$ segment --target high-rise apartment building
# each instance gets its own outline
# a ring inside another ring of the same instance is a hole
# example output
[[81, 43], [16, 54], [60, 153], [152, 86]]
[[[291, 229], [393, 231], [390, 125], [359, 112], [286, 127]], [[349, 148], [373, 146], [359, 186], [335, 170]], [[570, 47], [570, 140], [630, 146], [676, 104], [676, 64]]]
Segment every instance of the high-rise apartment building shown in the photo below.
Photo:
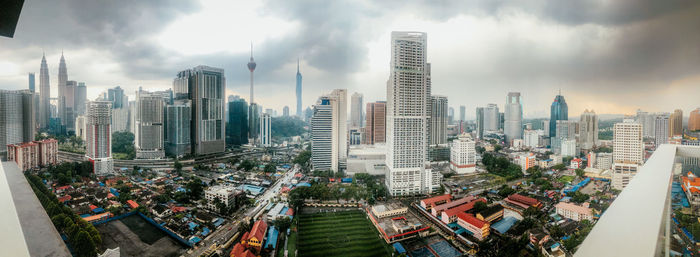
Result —
[[86, 156], [93, 165], [93, 172], [97, 175], [101, 175], [108, 174], [113, 172], [113, 164], [111, 148], [111, 119], [112, 103], [108, 101], [92, 101], [87, 104], [87, 131], [86, 152]]
[[447, 144], [447, 131], [448, 119], [447, 115], [448, 107], [448, 99], [444, 96], [432, 95], [431, 99], [429, 137], [429, 145]]
[[311, 119], [312, 161], [313, 170], [330, 170], [337, 172], [345, 169], [347, 162], [348, 141], [347, 130], [347, 110], [346, 89], [336, 89], [328, 95], [320, 97], [313, 109], [313, 115]]
[[214, 153], [219, 153], [225, 151], [225, 125], [224, 112], [225, 90], [225, 78], [223, 69], [200, 65], [191, 69], [179, 72], [174, 81], [174, 86], [184, 84], [188, 85], [188, 95], [190, 99], [192, 113], [191, 118], [191, 147], [192, 153], [196, 155]]
[[75, 127], [75, 123], [74, 125], [76, 114], [76, 109], [75, 111], [76, 103], [75, 92], [78, 86], [77, 82], [68, 80], [65, 85], [64, 90], [63, 116], [62, 121], [67, 131], [72, 131]]
[[551, 138], [551, 147], [554, 153], [561, 154], [561, 144], [566, 140], [571, 139], [575, 139], [576, 123], [577, 122], [565, 120], [557, 120], [555, 128], [555, 136]]
[[357, 129], [357, 128], [361, 128], [363, 124], [363, 95], [357, 92], [352, 94], [351, 98], [350, 121], [350, 128]]
[[621, 190], [625, 187], [634, 176], [643, 163], [644, 159], [643, 129], [641, 124], [636, 123], [630, 119], [625, 119], [623, 122], [615, 124], [613, 128], [613, 162], [612, 187], [616, 189]]
[[229, 123], [227, 127], [228, 132], [227, 133], [228, 144], [232, 146], [238, 146], [243, 145], [248, 143], [248, 120], [247, 116], [248, 112], [248, 105], [243, 98], [236, 100], [228, 103], [229, 107]]
[[424, 193], [428, 187], [427, 183], [433, 172], [425, 167], [428, 140], [427, 135], [429, 115], [427, 108], [429, 107], [431, 94], [428, 80], [429, 66], [427, 62], [427, 34], [420, 32], [391, 32], [391, 49], [390, 76], [387, 88], [387, 147], [386, 164], [387, 168], [386, 183], [390, 195], [410, 195]]
[[523, 123], [522, 125], [523, 113], [521, 100], [521, 96], [519, 92], [509, 92], [506, 101], [505, 109], [504, 126], [504, 132], [507, 145], [512, 145], [512, 141], [516, 139], [522, 139]]
[[662, 144], [664, 144], [668, 143], [670, 133], [669, 132], [670, 123], [669, 116], [665, 114], [660, 114], [655, 117], [655, 136], [654, 136], [656, 148]]
[[76, 88], [75, 89], [75, 96], [74, 94], [75, 100], [74, 109], [75, 115], [76, 117], [80, 115], [85, 115], [86, 111], [87, 94], [87, 90], [86, 86], [84, 82], [78, 82], [78, 84]]
[[456, 139], [452, 141], [450, 149], [450, 168], [458, 174], [463, 174], [472, 173], [476, 172], [476, 154], [475, 143], [468, 135], [462, 134]]
[[260, 145], [263, 147], [270, 147], [272, 146], [271, 139], [271, 115], [266, 113], [261, 115], [260, 124]]
[[134, 132], [135, 144], [136, 158], [141, 159], [157, 159], [164, 158], [165, 154], [164, 148], [164, 110], [165, 102], [161, 95], [139, 90], [136, 95], [136, 104], [135, 123], [135, 134]]
[[[559, 120], [568, 120], [568, 106], [563, 96], [560, 94], [555, 97], [555, 98], [551, 106], [550, 111], [549, 130], [550, 134], [549, 137], [555, 137], [557, 122]], [[554, 145], [554, 142], [551, 143]]]
[[700, 108], [696, 108], [695, 110], [691, 111], [688, 120], [688, 130], [692, 132], [696, 131], [700, 131]]
[[495, 104], [489, 104], [483, 109], [484, 111], [484, 131], [498, 131], [500, 127], [501, 122], [500, 121], [501, 119], [499, 109], [497, 105]]
[[300, 73], [299, 60], [298, 61], [296, 79], [296, 113], [297, 117], [302, 118], [302, 74]]
[[580, 117], [579, 128], [579, 141], [582, 149], [586, 150], [590, 150], [594, 148], [598, 143], [598, 117], [593, 110], [588, 110], [586, 109]]
[[260, 110], [259, 106], [255, 103], [251, 103], [249, 106], [248, 115], [249, 138], [252, 143], [254, 144], [257, 140], [258, 135], [259, 131], [259, 121], [261, 113]]
[[365, 144], [386, 143], [386, 102], [382, 101], [375, 102], [367, 103], [366, 110], [366, 119], [364, 133], [364, 140]]
[[111, 117], [112, 127], [111, 126], [112, 132], [124, 132], [129, 131], [135, 133], [136, 130], [135, 125], [136, 125], [135, 120], [136, 116], [135, 115], [137, 106], [135, 103], [131, 112], [129, 108], [123, 108], [113, 109]]
[[578, 155], [576, 141], [575, 139], [565, 139], [561, 141], [561, 156], [568, 157], [574, 157]]
[[85, 115], [80, 115], [76, 117], [75, 124], [75, 136], [80, 138], [85, 142], [87, 139], [87, 119]]
[[168, 156], [180, 157], [191, 153], [191, 120], [192, 114], [191, 101], [187, 99], [178, 99], [172, 104], [167, 105], [165, 110], [166, 116], [166, 120], [164, 140], [165, 144], [165, 151]]
[[29, 90], [18, 90], [14, 91], [6, 90], [0, 90], [0, 158], [6, 154], [7, 150], [6, 145], [30, 142], [34, 139], [35, 132], [34, 99], [34, 94]]
[[51, 115], [50, 92], [50, 85], [48, 68], [45, 56], [43, 54], [40, 67], [40, 89], [39, 120], [39, 128], [45, 129], [49, 127], [49, 122]]
[[650, 113], [641, 111], [642, 110], [637, 110], [635, 121], [638, 123], [642, 124], [643, 128], [643, 136], [646, 138], [654, 138], [656, 134], [655, 133], [655, 121], [658, 114], [654, 113]]
[[683, 114], [682, 110], [678, 109], [677, 109], [670, 115], [669, 122], [669, 136], [682, 136], [683, 134]]
[[524, 130], [523, 137], [524, 144], [526, 147], [533, 148], [540, 146], [540, 136], [537, 130]]

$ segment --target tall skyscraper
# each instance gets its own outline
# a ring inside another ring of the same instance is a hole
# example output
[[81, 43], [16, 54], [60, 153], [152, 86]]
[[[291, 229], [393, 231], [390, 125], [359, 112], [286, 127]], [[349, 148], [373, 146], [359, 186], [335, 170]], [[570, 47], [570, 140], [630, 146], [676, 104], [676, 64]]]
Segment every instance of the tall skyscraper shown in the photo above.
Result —
[[249, 99], [251, 103], [255, 103], [254, 98], [254, 71], [257, 65], [253, 57], [253, 47], [251, 42], [251, 56], [249, 61], [247, 64], [247, 66], [250, 72], [250, 97]]
[[665, 114], [660, 114], [655, 117], [655, 136], [654, 136], [656, 148], [662, 144], [664, 144], [668, 143], [669, 135], [670, 135], [669, 131], [670, 123], [669, 116]]
[[616, 189], [621, 190], [625, 187], [634, 176], [644, 161], [644, 146], [642, 133], [643, 133], [642, 125], [637, 123], [630, 119], [626, 119], [621, 123], [616, 123], [613, 128], [613, 162], [612, 187]]
[[200, 65], [191, 69], [179, 72], [174, 82], [174, 86], [183, 83], [187, 83], [188, 87], [192, 113], [191, 117], [192, 121], [191, 134], [191, 147], [192, 153], [196, 155], [223, 152], [225, 149], [225, 122], [224, 115], [225, 87], [224, 69]]
[[111, 102], [107, 101], [92, 101], [87, 104], [87, 125], [86, 156], [93, 165], [93, 172], [97, 175], [101, 175], [108, 174], [113, 172], [113, 164], [111, 148], [111, 108], [112, 110]]
[[232, 146], [239, 146], [248, 143], [248, 120], [247, 116], [248, 112], [248, 105], [245, 100], [240, 98], [236, 100], [228, 103], [229, 107], [229, 123], [227, 126], [228, 133], [227, 131], [228, 144]]
[[582, 149], [586, 150], [590, 150], [597, 146], [598, 142], [598, 117], [593, 110], [586, 109], [580, 118], [579, 129], [579, 138], [580, 144]]
[[568, 106], [563, 96], [560, 94], [555, 97], [550, 109], [549, 132], [550, 132], [549, 137], [556, 137], [556, 125], [558, 120], [568, 120]]
[[509, 92], [506, 100], [504, 122], [504, 132], [507, 145], [511, 145], [513, 140], [518, 139], [522, 139], [523, 124], [522, 123], [523, 113], [521, 100], [521, 96], [519, 92]]
[[429, 145], [447, 144], [447, 127], [448, 119], [447, 115], [448, 107], [448, 101], [447, 97], [443, 96], [431, 95], [431, 108], [429, 136]]
[[377, 102], [373, 102], [367, 103], [366, 110], [366, 119], [364, 132], [364, 136], [365, 144], [386, 143], [386, 101], [379, 101]]
[[64, 90], [64, 117], [65, 121], [64, 123], [67, 131], [74, 131], [75, 125], [75, 120], [76, 114], [75, 109], [76, 103], [75, 92], [78, 86], [76, 81], [69, 80], [66, 83]]
[[67, 99], [68, 95], [67, 88], [67, 66], [62, 52], [60, 60], [58, 74], [58, 116], [61, 121], [61, 125], [65, 128], [67, 125], [67, 119], [68, 119], [66, 110], [67, 106]]
[[464, 105], [460, 105], [460, 109], [459, 118], [460, 121], [466, 121], [466, 107]]
[[500, 114], [498, 106], [495, 104], [488, 104], [486, 108], [484, 108], [484, 131], [498, 131], [500, 127]]
[[260, 114], [261, 114], [259, 106], [255, 103], [251, 103], [249, 106], [248, 115], [248, 126], [249, 138], [252, 142], [254, 145], [257, 140], [259, 132], [259, 124]]
[[636, 117], [636, 122], [640, 124], [642, 124], [643, 130], [643, 136], [646, 138], [654, 138], [655, 136], [655, 122], [657, 114], [653, 113], [644, 112], [640, 110], [637, 110]]
[[386, 182], [388, 190], [391, 195], [410, 195], [424, 193], [427, 187], [426, 183], [432, 174], [430, 170], [426, 170], [425, 165], [428, 139], [426, 133], [428, 129], [428, 108], [431, 94], [428, 81], [427, 44], [427, 34], [420, 32], [392, 32], [391, 39], [391, 53], [390, 76], [387, 91], [387, 148], [386, 163], [387, 169]]
[[351, 121], [350, 128], [355, 129], [361, 128], [363, 124], [362, 125], [363, 119], [363, 95], [357, 92], [352, 94], [351, 99], [351, 110], [350, 108], [351, 116]]
[[331, 170], [335, 172], [345, 169], [347, 162], [347, 128], [346, 124], [347, 118], [347, 110], [346, 89], [336, 89], [331, 94], [321, 97], [313, 107], [313, 115], [311, 118], [312, 160], [312, 165], [314, 170]]
[[34, 94], [29, 90], [18, 90], [14, 91], [4, 90], [0, 90], [0, 159], [7, 153], [7, 145], [34, 141], [35, 128], [34, 103]]
[[289, 117], [290, 113], [290, 109], [289, 106], [284, 106], [283, 109], [282, 116], [285, 117]]
[[84, 115], [86, 112], [87, 93], [87, 89], [85, 83], [83, 82], [79, 82], [77, 87], [75, 89], [75, 113], [76, 117], [80, 115]]
[[108, 89], [107, 93], [107, 97], [105, 100], [112, 102], [112, 108], [115, 109], [119, 109], [127, 107], [125, 105], [124, 107], [125, 97], [124, 91], [120, 86], [116, 86], [118, 87]]
[[44, 54], [42, 57], [40, 69], [40, 106], [39, 113], [40, 117], [39, 121], [39, 127], [46, 130], [49, 126], [49, 121], [51, 116], [50, 91], [50, 85], [48, 68], [45, 56]]
[[455, 112], [453, 107], [449, 107], [448, 110], [448, 120], [449, 124], [453, 124], [453, 123], [455, 116]]
[[683, 134], [683, 114], [682, 110], [678, 109], [676, 109], [671, 115], [669, 119], [669, 131], [670, 135], [668, 136], [682, 136]]
[[271, 115], [266, 113], [261, 115], [260, 124], [260, 145], [264, 147], [270, 147], [272, 146], [271, 139]]
[[700, 108], [696, 108], [695, 110], [691, 111], [688, 120], [688, 130], [692, 132], [695, 131], [699, 131], [700, 129]]
[[35, 73], [28, 73], [28, 89], [33, 93], [35, 93]]
[[576, 133], [576, 122], [572, 121], [564, 120], [556, 120], [555, 136], [551, 138], [551, 147], [554, 153], [561, 154], [561, 147], [563, 142], [570, 139], [575, 139]]
[[296, 79], [296, 105], [297, 103], [296, 110], [296, 114], [301, 120], [302, 118], [302, 75], [300, 72], [300, 68], [299, 59], [298, 61]]
[[191, 101], [187, 99], [178, 99], [172, 104], [166, 106], [166, 131], [164, 137], [166, 154], [170, 156], [181, 157], [191, 153], [191, 120], [192, 114]]
[[477, 107], [476, 110], [476, 138], [479, 139], [483, 139], [484, 125], [484, 108], [482, 107]]
[[164, 108], [165, 102], [161, 95], [139, 90], [136, 95], [136, 104], [135, 123], [134, 143], [135, 143], [136, 158], [141, 159], [157, 159], [164, 158], [165, 154], [164, 147]]

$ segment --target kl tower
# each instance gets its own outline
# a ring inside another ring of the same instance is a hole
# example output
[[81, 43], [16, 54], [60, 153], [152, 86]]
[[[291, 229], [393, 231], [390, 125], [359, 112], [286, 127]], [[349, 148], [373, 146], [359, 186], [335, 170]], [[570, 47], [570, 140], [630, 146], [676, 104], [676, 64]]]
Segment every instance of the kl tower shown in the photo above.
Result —
[[247, 64], [247, 66], [250, 72], [250, 100], [249, 98], [250, 103], [254, 103], [254, 71], [256, 67], [256, 62], [254, 61], [253, 54], [253, 47], [251, 42], [251, 55], [250, 60]]

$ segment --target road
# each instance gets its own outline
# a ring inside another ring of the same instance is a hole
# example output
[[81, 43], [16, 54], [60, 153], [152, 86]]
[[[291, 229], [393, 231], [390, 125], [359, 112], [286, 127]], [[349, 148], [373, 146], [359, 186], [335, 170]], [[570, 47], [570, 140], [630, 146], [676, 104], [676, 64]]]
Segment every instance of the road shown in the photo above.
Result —
[[[255, 216], [259, 212], [261, 212], [269, 200], [277, 196], [283, 184], [288, 184], [294, 176], [299, 170], [299, 168], [296, 164], [293, 169], [286, 173], [261, 195], [256, 198], [256, 207], [246, 209], [243, 214], [237, 213], [233, 216], [241, 218], [225, 223], [221, 227], [216, 229], [211, 235], [200, 242], [197, 248], [193, 249], [191, 253], [187, 253], [186, 256], [200, 256], [214, 244], [224, 244], [232, 236], [236, 233], [242, 218], [251, 217]], [[225, 255], [229, 255], [226, 252]]]

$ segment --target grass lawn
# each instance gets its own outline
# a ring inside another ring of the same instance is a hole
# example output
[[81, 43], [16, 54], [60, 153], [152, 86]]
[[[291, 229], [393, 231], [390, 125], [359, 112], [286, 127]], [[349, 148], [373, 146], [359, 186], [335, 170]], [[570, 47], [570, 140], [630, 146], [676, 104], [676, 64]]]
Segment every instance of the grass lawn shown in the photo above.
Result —
[[574, 180], [575, 177], [573, 176], [563, 176], [559, 178], [558, 177], [558, 181], [562, 183], [569, 183]]
[[[295, 252], [297, 248], [296, 245], [297, 235], [295, 222], [299, 219], [295, 216], [291, 226], [290, 229], [290, 234], [288, 238], [287, 246], [288, 250], [288, 257], [295, 257]], [[284, 245], [281, 245], [279, 250], [277, 252], [277, 256], [280, 257], [284, 257]], [[282, 240], [283, 239], [286, 232], [282, 232], [279, 236]]]
[[[289, 252], [292, 253], [292, 241], [298, 241], [299, 256], [317, 256], [321, 257], [336, 256], [391, 256], [393, 249], [380, 238], [379, 234], [363, 212], [356, 210], [349, 211], [309, 214], [300, 214], [298, 237], [294, 239], [290, 238]], [[292, 232], [292, 237], [296, 234]]]

